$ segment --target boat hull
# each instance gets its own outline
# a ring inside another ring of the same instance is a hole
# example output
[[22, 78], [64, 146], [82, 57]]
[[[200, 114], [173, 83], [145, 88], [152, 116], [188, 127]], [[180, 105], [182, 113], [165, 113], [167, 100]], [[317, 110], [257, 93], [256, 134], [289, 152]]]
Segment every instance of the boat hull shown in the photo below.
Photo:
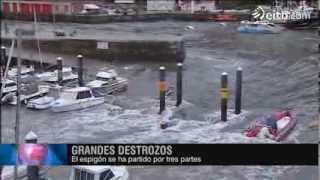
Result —
[[242, 33], [254, 33], [269, 34], [276, 34], [280, 33], [280, 31], [267, 29], [268, 28], [254, 28], [242, 26], [237, 29], [237, 30]]
[[33, 100], [29, 101], [27, 104], [27, 108], [41, 110], [52, 108], [50, 107], [53, 105], [54, 99], [53, 97], [47, 97], [46, 96]]
[[[291, 117], [289, 121], [289, 122], [286, 123], [282, 128], [278, 128], [277, 135], [274, 137], [266, 137], [279, 142], [280, 142], [284, 140], [292, 131], [296, 125], [297, 123], [297, 119], [292, 117]], [[256, 120], [252, 122], [249, 127], [254, 127], [254, 129], [258, 129], [257, 132], [258, 135], [259, 133], [263, 127], [266, 127], [266, 125], [259, 123], [260, 121], [258, 120]], [[253, 129], [248, 128], [244, 133], [247, 137], [257, 137], [257, 134], [256, 136], [248, 135], [252, 133], [249, 132]]]

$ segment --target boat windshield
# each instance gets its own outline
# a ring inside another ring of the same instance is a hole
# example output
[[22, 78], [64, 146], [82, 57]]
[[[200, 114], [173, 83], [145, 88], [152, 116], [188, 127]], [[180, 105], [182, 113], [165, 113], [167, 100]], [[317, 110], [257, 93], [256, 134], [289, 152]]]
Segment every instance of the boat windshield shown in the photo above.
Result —
[[77, 99], [84, 99], [91, 98], [92, 95], [91, 95], [90, 91], [80, 91], [82, 92], [78, 92], [77, 97]]
[[98, 77], [100, 76], [96, 77], [96, 81], [97, 80], [105, 81], [116, 80], [116, 77], [109, 78], [103, 77]]
[[101, 173], [99, 180], [110, 180], [115, 176], [113, 172], [109, 169], [110, 170], [107, 170]]
[[96, 80], [104, 81], [108, 81], [112, 79], [109, 78], [99, 77], [96, 77]]

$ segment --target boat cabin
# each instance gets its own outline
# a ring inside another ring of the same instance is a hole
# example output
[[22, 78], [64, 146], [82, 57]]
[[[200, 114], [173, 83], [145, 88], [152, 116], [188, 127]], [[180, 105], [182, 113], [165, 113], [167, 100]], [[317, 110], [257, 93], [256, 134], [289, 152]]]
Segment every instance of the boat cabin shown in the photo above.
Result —
[[116, 80], [117, 74], [114, 70], [110, 70], [107, 72], [98, 72], [96, 76], [96, 80], [106, 81], [115, 80]]
[[61, 94], [60, 98], [68, 100], [77, 100], [86, 99], [94, 97], [92, 94], [91, 90], [89, 88], [85, 87], [76, 87], [78, 88], [74, 88], [62, 91]]
[[3, 84], [3, 81], [0, 82], [0, 87], [5, 89], [3, 89], [3, 93], [11, 92], [16, 91], [17, 87], [17, 86], [16, 82], [8, 79], [6, 81], [5, 79], [4, 87], [1, 86], [3, 86], [2, 82]]
[[115, 172], [108, 166], [77, 166], [72, 168], [71, 174], [69, 180], [110, 180], [117, 179], [120, 177], [116, 177]]

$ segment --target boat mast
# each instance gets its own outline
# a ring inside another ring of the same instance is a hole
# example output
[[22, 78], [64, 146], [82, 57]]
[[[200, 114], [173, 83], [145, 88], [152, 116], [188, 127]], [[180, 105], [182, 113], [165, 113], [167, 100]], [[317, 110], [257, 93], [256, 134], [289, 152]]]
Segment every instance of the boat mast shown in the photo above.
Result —
[[[13, 51], [15, 44], [15, 39], [12, 39], [11, 47], [9, 53], [8, 60], [6, 65], [4, 74], [3, 75], [2, 79], [5, 80], [7, 79], [7, 75], [9, 67], [11, 62]], [[1, 88], [2, 92], [3, 92], [5, 85], [4, 87], [4, 82], [1, 86]]]
[[40, 68], [42, 71], [43, 65], [43, 60], [41, 51], [40, 46], [40, 41], [38, 35], [37, 19], [36, 11], [34, 7], [33, 9], [34, 13], [34, 20], [35, 34], [37, 42], [38, 54], [39, 54], [40, 64]]
[[[18, 29], [17, 32], [17, 37], [18, 35], [17, 42], [17, 88], [16, 93], [17, 99], [16, 112], [15, 131], [15, 142], [17, 149], [19, 146], [19, 139], [20, 121], [20, 105], [21, 107], [20, 98], [21, 80], [21, 56], [22, 40], [21, 29]], [[18, 171], [17, 173], [18, 168], [17, 163], [14, 168], [14, 179], [17, 180], [17, 179]]]

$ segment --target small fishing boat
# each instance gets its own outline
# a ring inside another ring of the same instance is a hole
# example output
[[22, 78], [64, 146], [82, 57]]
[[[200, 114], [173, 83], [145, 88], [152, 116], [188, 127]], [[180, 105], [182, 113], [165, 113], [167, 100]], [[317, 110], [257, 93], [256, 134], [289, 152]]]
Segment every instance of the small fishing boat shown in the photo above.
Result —
[[[36, 77], [40, 79], [38, 80], [45, 82], [54, 83], [58, 82], [58, 71], [56, 70], [52, 72], [47, 72], [36, 74]], [[76, 80], [78, 79], [78, 75], [73, 73], [71, 67], [63, 67], [62, 71], [63, 81], [61, 82], [66, 82]]]
[[56, 35], [55, 36], [59, 37], [60, 36], [66, 36], [66, 34], [64, 30], [62, 29], [56, 29], [52, 32]]
[[238, 21], [238, 18], [233, 15], [229, 14], [220, 14], [216, 15], [214, 18], [213, 16], [213, 20], [218, 21]]
[[61, 89], [63, 87], [59, 86], [53, 86], [55, 87], [50, 87], [49, 90], [48, 94], [45, 96], [37, 98], [34, 98], [28, 101], [27, 106], [27, 108], [39, 110], [50, 109], [53, 104], [55, 100], [59, 98]]
[[[21, 69], [21, 74], [22, 78], [29, 75], [33, 74], [35, 70], [34, 67], [35, 66], [29, 65], [25, 66], [22, 66]], [[17, 75], [17, 68], [9, 68], [8, 73], [8, 77], [11, 78], [15, 78]]]
[[53, 102], [53, 103], [51, 107], [54, 113], [55, 112], [61, 112], [70, 111], [88, 108], [94, 106], [105, 103], [104, 102], [104, 97], [95, 97], [91, 89], [87, 87], [78, 87], [74, 88], [68, 89], [62, 91], [59, 98]]
[[93, 91], [98, 92], [101, 94], [106, 94], [104, 95], [111, 94], [112, 94], [116, 92], [121, 92], [126, 90], [128, 86], [128, 80], [124, 78], [118, 76], [117, 72], [115, 70], [111, 69], [106, 71], [101, 71], [96, 74], [96, 79], [88, 83], [87, 82], [87, 87], [91, 88]]
[[[297, 119], [293, 117], [289, 111], [285, 111], [281, 112], [275, 113], [268, 117], [265, 117], [259, 118], [250, 123], [249, 127], [245, 130], [244, 135], [248, 137], [262, 137], [271, 139], [277, 141], [283, 141], [292, 131], [296, 125], [297, 123]], [[272, 118], [275, 124], [276, 128], [275, 130], [268, 122], [268, 121], [271, 117]]]
[[283, 29], [282, 27], [273, 23], [272, 23], [265, 21], [241, 21], [240, 25], [237, 29], [239, 32], [244, 33], [256, 33], [273, 34], [280, 33]]
[[[2, 80], [0, 84], [0, 87], [3, 88], [2, 91], [2, 95], [5, 95], [9, 93], [16, 92], [17, 88], [17, 86], [16, 82], [12, 80], [6, 79], [7, 80]], [[4, 85], [1, 83], [5, 82]]]
[[70, 180], [81, 180], [85, 179], [96, 180], [128, 180], [129, 178], [129, 174], [126, 168], [122, 166], [73, 166], [71, 172], [69, 179]]
[[27, 108], [41, 110], [47, 109], [51, 108], [51, 107], [53, 104], [55, 99], [52, 97], [48, 96], [44, 96], [42, 97], [30, 100], [27, 104]]
[[[45, 85], [24, 85], [22, 87], [20, 98], [20, 102], [24, 102], [26, 105], [28, 101], [29, 100], [33, 98], [45, 96], [48, 92], [49, 91], [49, 87]], [[2, 98], [2, 102], [5, 102], [11, 105], [16, 105], [17, 103], [17, 98], [16, 93], [12, 92], [7, 94]], [[31, 89], [30, 86], [33, 86], [31, 91]]]

